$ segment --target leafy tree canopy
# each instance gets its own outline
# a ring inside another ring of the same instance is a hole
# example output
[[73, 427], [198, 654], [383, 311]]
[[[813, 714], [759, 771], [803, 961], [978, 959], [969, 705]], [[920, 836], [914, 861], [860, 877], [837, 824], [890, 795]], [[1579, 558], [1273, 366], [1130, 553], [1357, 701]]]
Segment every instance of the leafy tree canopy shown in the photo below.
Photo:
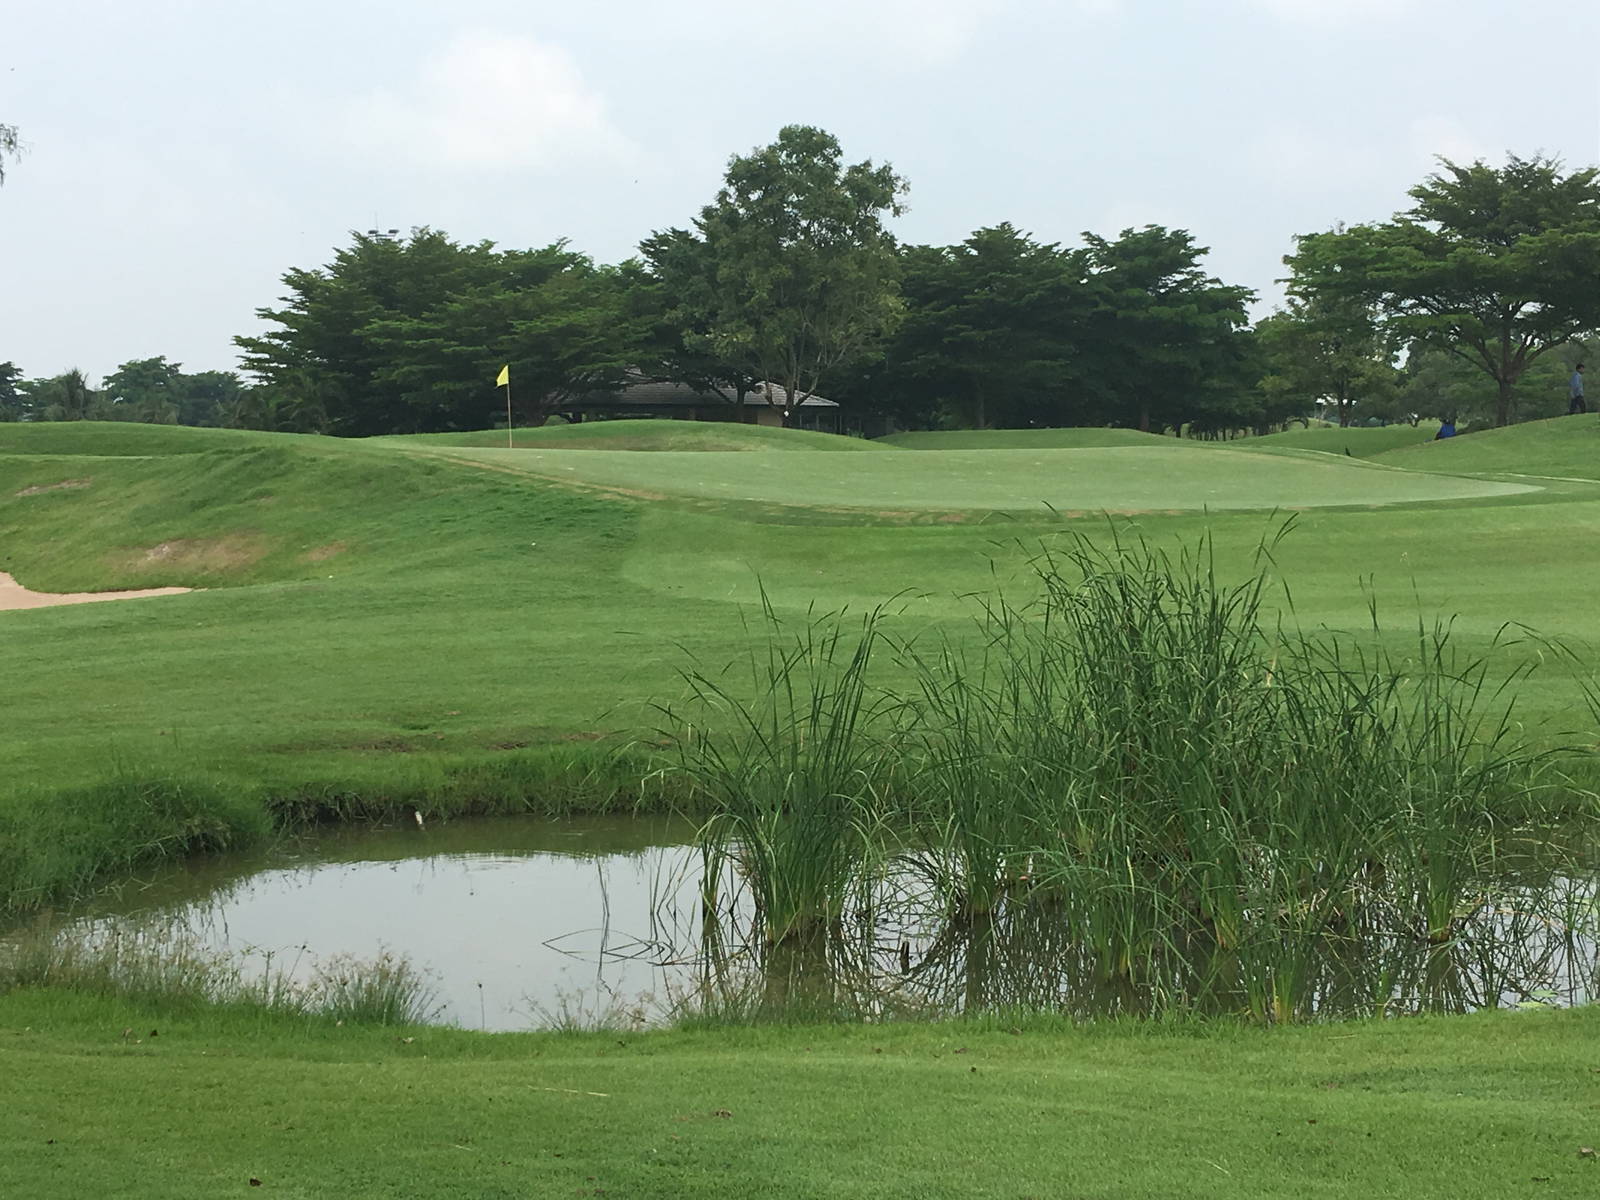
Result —
[[700, 369], [736, 386], [758, 379], [782, 385], [785, 395], [768, 399], [784, 406], [817, 392], [828, 375], [871, 355], [899, 316], [896, 245], [883, 220], [900, 212], [906, 185], [888, 166], [874, 166], [869, 160], [845, 167], [839, 142], [824, 130], [797, 125], [785, 127], [773, 144], [731, 160], [716, 200], [703, 208], [691, 231], [672, 229], [656, 233], [641, 244], [641, 252], [670, 299], [670, 320], [684, 349], [700, 356]]
[[507, 363], [523, 415], [537, 420], [572, 392], [614, 384], [637, 354], [641, 323], [625, 313], [621, 269], [601, 268], [559, 242], [536, 250], [498, 250], [490, 242], [460, 245], [438, 230], [418, 229], [405, 241], [358, 234], [324, 269], [289, 271], [283, 278], [290, 291], [282, 308], [257, 310], [260, 317], [278, 327], [261, 336], [236, 338], [246, 368], [296, 410], [296, 420], [317, 413], [330, 432], [357, 435], [489, 427], [503, 402], [492, 381]]
[[1086, 281], [1094, 300], [1085, 329], [1077, 374], [1080, 390], [1095, 399], [1107, 418], [1148, 431], [1154, 424], [1175, 427], [1187, 421], [1224, 424], [1249, 384], [1244, 367], [1247, 344], [1240, 336], [1248, 321], [1245, 305], [1254, 297], [1250, 289], [1225, 284], [1205, 272], [1200, 262], [1207, 252], [1189, 232], [1151, 225], [1123, 231], [1115, 241], [1085, 233], [1088, 272]]
[[978, 427], [1071, 424], [1065, 365], [1074, 356], [1074, 328], [1082, 313], [1083, 253], [1037, 242], [1008, 223], [977, 230], [960, 245], [905, 256], [906, 320], [895, 341], [905, 382], [930, 391], [957, 423]]
[[1478, 161], [1466, 166], [1441, 159], [1441, 170], [1409, 191], [1415, 205], [1386, 222], [1297, 238], [1297, 251], [1286, 260], [1292, 271], [1290, 287], [1298, 296], [1318, 296], [1329, 302], [1375, 303], [1398, 339], [1430, 346], [1458, 357], [1489, 377], [1496, 389], [1495, 424], [1508, 423], [1518, 378], [1541, 356], [1600, 325], [1600, 171], [1592, 168], [1566, 173], [1558, 160], [1537, 156], [1525, 159], [1512, 155], [1501, 169]]
[[1262, 392], [1281, 399], [1285, 416], [1310, 413], [1317, 401], [1330, 400], [1339, 425], [1348, 425], [1356, 416], [1368, 416], [1380, 410], [1387, 412], [1400, 384], [1393, 341], [1372, 307], [1346, 297], [1291, 296], [1284, 308], [1261, 321], [1257, 327], [1263, 358]]

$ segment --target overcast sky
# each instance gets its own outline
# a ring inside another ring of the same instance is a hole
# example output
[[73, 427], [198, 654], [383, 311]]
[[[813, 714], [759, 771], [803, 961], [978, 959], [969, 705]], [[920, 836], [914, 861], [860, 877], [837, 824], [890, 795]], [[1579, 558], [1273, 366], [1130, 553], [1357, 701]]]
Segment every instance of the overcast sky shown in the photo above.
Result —
[[686, 224], [714, 194], [729, 156], [769, 142], [785, 123], [819, 124], [841, 138], [847, 160], [889, 161], [910, 183], [910, 211], [895, 224], [902, 240], [945, 244], [1004, 220], [1050, 242], [1152, 222], [1193, 231], [1222, 280], [1256, 288], [1269, 303], [1293, 234], [1392, 215], [1441, 154], [1459, 160], [1545, 152], [1580, 167], [1600, 159], [1600, 4], [1593, 0], [977, 0], [588, 0], [282, 0], [269, 4], [190, 0], [39, 0], [0, 4], [0, 123], [17, 125], [28, 149], [0, 185], [0, 356], [38, 377], [81, 366], [95, 381], [125, 360], [163, 354], [192, 370], [235, 367], [231, 336], [260, 328], [253, 309], [277, 301], [284, 270], [325, 264], [353, 228], [435, 226], [458, 238], [526, 248], [562, 239], [604, 263], [625, 259], [651, 230]]

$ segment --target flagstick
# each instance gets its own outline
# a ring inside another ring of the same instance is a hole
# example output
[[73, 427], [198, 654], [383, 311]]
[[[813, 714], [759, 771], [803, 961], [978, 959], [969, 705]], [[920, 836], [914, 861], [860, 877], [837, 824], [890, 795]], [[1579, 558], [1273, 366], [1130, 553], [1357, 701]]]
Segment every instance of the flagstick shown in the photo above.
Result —
[[507, 422], [508, 448], [514, 448], [512, 434], [512, 414], [511, 389], [508, 376], [506, 386]]

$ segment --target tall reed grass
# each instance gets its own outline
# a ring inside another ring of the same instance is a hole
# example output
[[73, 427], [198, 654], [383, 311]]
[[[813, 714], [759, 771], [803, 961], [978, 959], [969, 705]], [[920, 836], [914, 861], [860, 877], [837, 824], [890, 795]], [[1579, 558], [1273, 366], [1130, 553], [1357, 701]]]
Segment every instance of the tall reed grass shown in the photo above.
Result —
[[1221, 578], [1208, 540], [1173, 554], [1136, 541], [1071, 538], [1034, 556], [1035, 593], [1022, 603], [998, 594], [982, 600], [977, 637], [893, 641], [876, 618], [809, 617], [798, 631], [777, 629], [753, 659], [754, 685], [739, 692], [702, 672], [687, 673], [689, 702], [674, 713], [682, 768], [717, 813], [702, 829], [708, 914], [730, 910], [726, 896], [743, 885], [754, 894], [754, 936], [772, 948], [801, 933], [838, 932], [847, 905], [870, 914], [891, 868], [957, 931], [1016, 921], [1023, 906], [1045, 914], [1029, 924], [1044, 947], [1066, 939], [1091, 970], [1081, 986], [1123, 993], [1127, 1009], [1218, 1007], [1270, 1022], [1304, 1018], [1328, 998], [1329, 964], [1379, 946], [1451, 947], [1471, 929], [1474, 948], [1490, 944], [1509, 856], [1538, 843], [1525, 830], [1552, 816], [1553, 754], [1536, 750], [1515, 718], [1519, 666], [1491, 685], [1492, 657], [1458, 654], [1448, 622], [1419, 623], [1411, 650], [1393, 651], [1377, 626], [1354, 634], [1300, 629], [1269, 611], [1273, 550], [1287, 523], [1262, 542], [1254, 569], [1233, 582]]
[[432, 1020], [439, 1011], [431, 984], [405, 958], [384, 952], [368, 960], [335, 955], [298, 970], [299, 965], [268, 961], [253, 967], [238, 956], [205, 947], [176, 927], [153, 922], [86, 924], [59, 927], [44, 921], [0, 940], [0, 991], [31, 987], [129, 998], [156, 1009], [187, 1010], [210, 1005], [242, 1006], [295, 1016], [353, 1024], [414, 1025]]
[[730, 884], [747, 888], [768, 944], [813, 940], [838, 927], [850, 899], [859, 897], [884, 838], [882, 824], [885, 787], [879, 728], [897, 700], [869, 687], [868, 670], [881, 641], [881, 612], [873, 611], [854, 624], [842, 617], [810, 621], [786, 637], [771, 606], [763, 604], [769, 637], [745, 664], [749, 679], [735, 683], [726, 672], [685, 671], [686, 702], [663, 708], [684, 776], [692, 781], [690, 810], [711, 812], [697, 835], [703, 858], [703, 904], [709, 917], [728, 906]]

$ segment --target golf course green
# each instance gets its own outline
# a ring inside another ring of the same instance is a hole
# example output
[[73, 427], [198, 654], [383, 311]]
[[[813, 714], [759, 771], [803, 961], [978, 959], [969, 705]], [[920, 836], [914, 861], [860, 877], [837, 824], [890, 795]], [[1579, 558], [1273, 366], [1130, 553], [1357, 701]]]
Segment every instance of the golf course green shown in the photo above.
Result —
[[[0, 570], [36, 593], [189, 587], [177, 595], [0, 612], [0, 664], [7, 686], [0, 772], [0, 912], [19, 921], [152, 862], [251, 844], [303, 820], [511, 812], [621, 811], [670, 799], [653, 757], [688, 670], [720, 671], [763, 637], [763, 604], [781, 621], [878, 608], [896, 635], [974, 640], [984, 597], [1032, 595], [1031, 557], [1076, 536], [1177, 550], [1207, 544], [1220, 578], [1243, 578], [1265, 560], [1274, 620], [1376, 640], [1403, 660], [1421, 628], [1445, 624], [1459, 653], [1487, 659], [1489, 684], [1516, 677], [1516, 729], [1535, 743], [1595, 749], [1593, 589], [1600, 578], [1600, 425], [1567, 417], [1430, 442], [1413, 430], [1328, 430], [1212, 444], [1100, 429], [904, 436], [882, 443], [740, 426], [624, 420], [494, 434], [342, 439], [89, 422], [0, 425]], [[1223, 1022], [1077, 1029], [1036, 1016], [880, 1030], [818, 1027], [510, 1036], [334, 1025], [263, 1010], [0, 984], [0, 1077], [50, 1098], [0, 1116], [0, 1191], [60, 1195], [68, 1179], [96, 1193], [208, 1197], [259, 1182], [279, 1195], [1417, 1195], [1583, 1194], [1600, 1180], [1591, 1157], [1600, 1070], [1595, 1009], [1254, 1030]], [[1593, 812], [1581, 768], [1570, 805]], [[249, 1097], [218, 1101], [245, 1078]]]

